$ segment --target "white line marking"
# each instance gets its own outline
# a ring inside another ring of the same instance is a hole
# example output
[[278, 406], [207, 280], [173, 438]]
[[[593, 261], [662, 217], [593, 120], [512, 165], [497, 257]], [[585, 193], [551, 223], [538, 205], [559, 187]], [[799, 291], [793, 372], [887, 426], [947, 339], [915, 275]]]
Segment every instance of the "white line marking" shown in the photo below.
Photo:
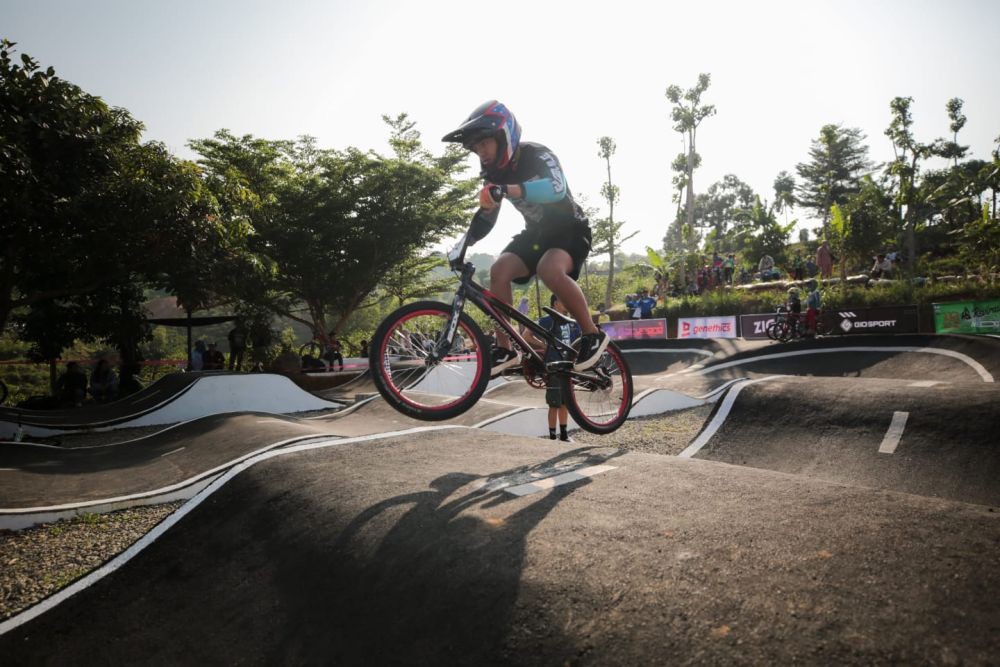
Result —
[[13, 468], [0, 468], [0, 471], [16, 471], [19, 469]]
[[928, 380], [924, 380], [922, 381], [917, 381], [910, 384], [909, 386], [914, 387], [931, 387], [941, 383], [940, 381]]
[[28, 609], [0, 623], [0, 636], [35, 618], [120, 568], [157, 539], [211, 495], [238, 474], [255, 464], [278, 456], [321, 448], [424, 432], [460, 428], [456, 426], [444, 425], [442, 426], [421, 427], [393, 432], [352, 438], [330, 439], [323, 442], [299, 445], [283, 449], [269, 451], [242, 462], [219, 477], [202, 492], [191, 499], [158, 524], [148, 533], [126, 550], [94, 571]]
[[672, 354], [685, 353], [692, 353], [710, 357], [714, 356], [715, 353], [699, 348], [678, 348], [674, 349], [664, 348], [638, 348], [634, 349], [621, 350], [626, 354], [633, 353], [668, 353]]
[[521, 407], [517, 407], [500, 414], [477, 423], [472, 426], [472, 428], [483, 428], [498, 421], [505, 419], [509, 417], [526, 411], [535, 409], [535, 406], [523, 406]]
[[937, 354], [954, 358], [959, 360], [973, 368], [985, 382], [994, 383], [994, 378], [984, 366], [967, 355], [950, 350], [927, 347], [903, 346], [878, 347], [872, 346], [852, 346], [839, 348], [799, 350], [766, 355], [726, 362], [706, 367], [693, 374], [703, 375], [715, 372], [730, 367], [767, 360], [802, 355], [852, 352], [911, 352]]
[[187, 447], [183, 446], [179, 448], [165, 453], [160, 456], [162, 458], [181, 451], [185, 449]]
[[727, 417], [739, 393], [746, 387], [752, 384], [787, 377], [785, 376], [777, 375], [753, 380], [748, 380], [733, 386], [724, 398], [722, 403], [709, 424], [695, 440], [677, 456], [681, 458], [691, 458], [710, 440], [722, 425]]
[[893, 415], [890, 425], [879, 447], [879, 453], [891, 454], [895, 452], [904, 430], [909, 414], [908, 412], [896, 411]]
[[588, 478], [615, 469], [615, 466], [603, 465], [597, 465], [579, 469], [529, 483], [507, 488], [506, 492], [518, 496], [524, 496], [550, 489], [554, 487]]

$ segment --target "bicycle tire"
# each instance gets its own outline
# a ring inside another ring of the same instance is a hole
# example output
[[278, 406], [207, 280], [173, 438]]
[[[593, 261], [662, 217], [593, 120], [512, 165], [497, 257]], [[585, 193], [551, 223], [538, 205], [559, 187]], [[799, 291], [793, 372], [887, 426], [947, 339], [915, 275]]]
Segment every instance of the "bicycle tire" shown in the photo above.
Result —
[[308, 354], [315, 358], [320, 359], [322, 356], [323, 350], [318, 341], [312, 340], [299, 347], [299, 355], [300, 359]]
[[[569, 413], [581, 428], [592, 433], [602, 435], [615, 431], [625, 422], [632, 406], [634, 391], [632, 374], [623, 353], [613, 342], [609, 342], [607, 348], [595, 368], [617, 367], [621, 383], [620, 390], [614, 383], [608, 391], [586, 386], [587, 383], [569, 376], [564, 377], [562, 386], [566, 399], [565, 403]], [[589, 406], [598, 404], [602, 402], [606, 403], [607, 411], [596, 414]], [[598, 419], [602, 414], [607, 414], [608, 419]], [[614, 378], [615, 374], [609, 373], [610, 377]]]
[[[490, 349], [481, 328], [465, 313], [461, 313], [458, 331], [468, 340], [475, 341], [475, 350], [460, 359], [432, 361], [422, 343], [430, 336], [420, 328], [429, 329], [430, 334], [444, 330], [451, 316], [451, 305], [433, 301], [422, 301], [406, 305], [392, 312], [380, 325], [373, 337], [370, 347], [370, 367], [372, 378], [379, 392], [389, 405], [403, 414], [424, 421], [441, 421], [460, 415], [475, 405], [485, 391], [490, 379]], [[431, 391], [425, 385], [439, 368], [445, 379], [455, 378], [455, 388], [448, 391], [458, 391], [457, 397], [439, 390]], [[404, 327], [411, 322], [412, 332]], [[393, 360], [397, 362], [397, 370], [393, 369]], [[427, 318], [418, 323], [416, 318]], [[463, 386], [468, 375], [468, 386]], [[465, 363], [473, 366], [460, 366]], [[453, 374], [445, 373], [454, 370]]]
[[773, 339], [779, 342], [785, 343], [793, 337], [793, 328], [791, 324], [788, 320], [779, 320], [772, 325], [770, 333]]

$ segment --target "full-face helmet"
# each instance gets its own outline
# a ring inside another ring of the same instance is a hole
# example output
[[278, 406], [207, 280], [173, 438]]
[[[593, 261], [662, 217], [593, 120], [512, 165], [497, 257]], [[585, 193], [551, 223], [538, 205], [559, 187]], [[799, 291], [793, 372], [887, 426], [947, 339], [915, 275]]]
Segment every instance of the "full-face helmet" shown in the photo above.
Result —
[[460, 127], [444, 136], [441, 141], [461, 143], [467, 150], [472, 150], [476, 143], [486, 138], [494, 137], [498, 143], [496, 165], [488, 165], [502, 170], [510, 164], [519, 145], [521, 133], [521, 127], [512, 113], [506, 106], [494, 99], [477, 107], [462, 124]]

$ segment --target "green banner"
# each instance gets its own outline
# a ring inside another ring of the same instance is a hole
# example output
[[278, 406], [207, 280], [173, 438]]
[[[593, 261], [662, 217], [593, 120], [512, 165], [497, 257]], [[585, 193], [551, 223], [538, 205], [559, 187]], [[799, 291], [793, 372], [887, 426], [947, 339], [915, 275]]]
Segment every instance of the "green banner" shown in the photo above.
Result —
[[973, 301], [933, 304], [935, 323], [935, 329], [937, 333], [962, 333], [975, 334], [1000, 333], [1000, 299], [990, 301]]

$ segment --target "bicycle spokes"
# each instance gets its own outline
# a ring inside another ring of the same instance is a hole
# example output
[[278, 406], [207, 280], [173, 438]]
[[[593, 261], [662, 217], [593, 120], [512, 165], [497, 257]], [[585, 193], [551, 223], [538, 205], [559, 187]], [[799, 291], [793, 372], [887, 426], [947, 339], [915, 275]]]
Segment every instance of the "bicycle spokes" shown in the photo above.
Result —
[[391, 323], [382, 342], [380, 371], [382, 380], [395, 398], [417, 410], [445, 410], [465, 399], [475, 389], [484, 370], [484, 352], [475, 347], [476, 335], [461, 321], [450, 349], [442, 342], [450, 320], [448, 311], [426, 309], [407, 313]]
[[632, 400], [632, 387], [631, 376], [623, 356], [617, 348], [609, 347], [595, 366], [585, 373], [573, 373], [567, 376], [567, 383], [569, 391], [569, 403], [574, 417], [583, 429], [597, 432], [605, 432], [616, 429], [627, 416]]

